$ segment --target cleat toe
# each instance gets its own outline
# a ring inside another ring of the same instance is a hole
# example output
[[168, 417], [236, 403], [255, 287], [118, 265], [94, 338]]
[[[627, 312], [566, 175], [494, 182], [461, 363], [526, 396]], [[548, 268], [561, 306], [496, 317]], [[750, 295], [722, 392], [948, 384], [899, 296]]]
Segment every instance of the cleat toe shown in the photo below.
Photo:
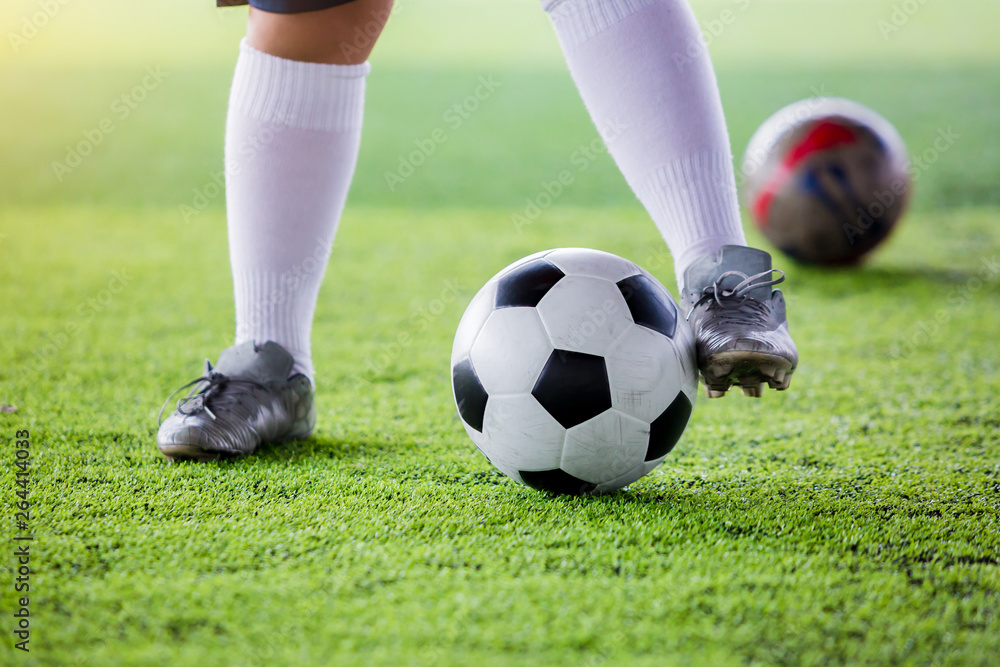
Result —
[[169, 462], [174, 463], [191, 460], [201, 462], [213, 462], [221, 459], [221, 454], [217, 452], [206, 451], [196, 446], [172, 445], [161, 445], [159, 449]]

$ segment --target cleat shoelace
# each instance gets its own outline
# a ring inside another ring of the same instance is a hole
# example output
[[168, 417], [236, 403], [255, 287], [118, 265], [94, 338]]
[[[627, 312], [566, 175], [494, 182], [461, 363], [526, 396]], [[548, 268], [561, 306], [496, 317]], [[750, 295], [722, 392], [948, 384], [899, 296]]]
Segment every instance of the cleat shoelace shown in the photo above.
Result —
[[[702, 298], [696, 303], [689, 313], [688, 320], [699, 306], [713, 300], [719, 307], [717, 323], [727, 325], [749, 325], [763, 326], [767, 324], [769, 311], [765, 303], [750, 297], [750, 293], [753, 289], [777, 285], [785, 280], [785, 273], [777, 269], [772, 269], [750, 276], [738, 271], [729, 271], [720, 275], [713, 285], [704, 289]], [[729, 276], [737, 276], [742, 280], [730, 290], [722, 286], [723, 281]], [[770, 278], [774, 272], [781, 274], [778, 278]], [[709, 303], [707, 308], [711, 309], [713, 305]]]
[[[239, 395], [252, 394], [252, 386], [267, 390], [266, 386], [253, 378], [238, 376], [228, 376], [214, 371], [210, 361], [206, 359], [204, 375], [185, 384], [173, 392], [162, 405], [158, 414], [158, 424], [162, 424], [162, 418], [163, 412], [169, 402], [180, 392], [195, 385], [188, 394], [177, 401], [177, 411], [184, 415], [192, 415], [202, 411], [206, 412], [214, 422], [217, 418], [209, 406], [209, 401], [226, 402], [227, 406], [234, 405], [240, 405]], [[222, 393], [222, 389], [231, 384], [229, 392]], [[240, 385], [252, 385], [250, 387]]]

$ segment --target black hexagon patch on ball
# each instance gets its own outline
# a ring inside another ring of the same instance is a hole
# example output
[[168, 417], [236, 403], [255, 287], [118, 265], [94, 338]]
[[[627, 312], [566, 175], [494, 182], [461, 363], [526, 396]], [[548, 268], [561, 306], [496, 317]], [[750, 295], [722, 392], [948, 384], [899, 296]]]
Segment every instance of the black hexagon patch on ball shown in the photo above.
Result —
[[557, 349], [550, 356], [541, 372], [531, 393], [540, 404], [565, 428], [571, 428], [600, 414], [612, 407], [611, 393], [606, 364], [603, 357], [588, 354]]
[[669, 338], [673, 338], [677, 323], [677, 311], [669, 296], [662, 287], [644, 275], [639, 274], [619, 281], [617, 285], [628, 306], [630, 312], [635, 323], [639, 325], [658, 332]]
[[540, 258], [525, 264], [512, 271], [497, 282], [496, 309], [516, 307], [535, 307], [554, 285], [566, 275], [552, 263]]
[[597, 485], [580, 479], [560, 469], [541, 471], [519, 471], [520, 476], [526, 485], [536, 490], [545, 491], [556, 494], [579, 495], [592, 493]]
[[693, 407], [689, 399], [683, 392], [679, 392], [677, 396], [664, 412], [652, 422], [650, 427], [649, 444], [645, 460], [647, 462], [666, 456], [675, 446], [683, 433], [691, 415]]
[[462, 418], [469, 426], [482, 433], [488, 395], [477, 375], [470, 359], [467, 358], [453, 366], [453, 387], [459, 412]]

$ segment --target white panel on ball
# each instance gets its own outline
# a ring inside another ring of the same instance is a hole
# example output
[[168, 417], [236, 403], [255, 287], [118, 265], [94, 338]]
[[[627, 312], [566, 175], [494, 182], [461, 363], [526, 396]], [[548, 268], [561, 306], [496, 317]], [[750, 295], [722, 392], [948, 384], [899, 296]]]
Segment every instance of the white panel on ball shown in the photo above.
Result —
[[653, 470], [659, 466], [670, 454], [659, 458], [652, 461], [644, 462], [642, 465], [642, 475], [644, 476], [648, 474]]
[[551, 262], [559, 268], [567, 275], [576, 275], [603, 278], [616, 283], [625, 278], [639, 274], [642, 270], [633, 263], [610, 253], [591, 249], [573, 248], [565, 248], [552, 251], [546, 256], [547, 261]]
[[634, 325], [628, 306], [616, 284], [604, 279], [580, 276], [567, 276], [561, 280], [542, 298], [536, 308], [554, 348], [600, 356], [606, 351], [613, 341]]
[[492, 454], [490, 448], [490, 440], [484, 434], [477, 431], [462, 420], [463, 427], [478, 449], [486, 458], [492, 462]]
[[529, 394], [512, 396], [490, 396], [484, 419], [484, 434], [489, 443], [490, 450], [488, 457], [493, 464], [504, 473], [521, 481], [518, 471], [523, 470], [536, 471], [557, 469], [562, 457], [566, 430]]
[[674, 343], [658, 332], [637, 325], [632, 327], [612, 345], [605, 355], [608, 372], [613, 407], [624, 413], [649, 423], [658, 417], [670, 404], [682, 388], [677, 381], [682, 370], [674, 348]]
[[475, 295], [467, 307], [459, 323], [453, 345], [451, 360], [452, 368], [456, 363], [469, 355], [476, 338], [493, 310], [497, 286], [495, 281], [490, 281]]
[[491, 396], [503, 394], [530, 393], [542, 369], [553, 350], [535, 308], [504, 308], [495, 311], [491, 314], [472, 347], [471, 357], [474, 368], [487, 394]]
[[673, 340], [674, 351], [681, 367], [682, 390], [690, 400], [692, 405], [696, 403], [698, 391], [698, 377], [696, 344], [693, 330], [685, 319], [679, 317]]
[[650, 428], [649, 424], [611, 409], [567, 431], [561, 466], [564, 471], [580, 479], [594, 483], [602, 483], [617, 479], [633, 470], [640, 469], [648, 449]]
[[656, 467], [657, 464], [640, 464], [617, 478], [598, 485], [594, 491], [595, 495], [620, 489], [638, 480], [648, 473], [651, 469]]

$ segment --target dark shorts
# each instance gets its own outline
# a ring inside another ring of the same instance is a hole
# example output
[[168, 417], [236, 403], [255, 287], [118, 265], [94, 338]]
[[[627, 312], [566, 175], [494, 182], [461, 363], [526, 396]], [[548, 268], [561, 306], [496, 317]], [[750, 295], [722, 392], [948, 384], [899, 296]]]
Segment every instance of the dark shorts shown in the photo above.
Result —
[[350, 3], [355, 0], [217, 0], [217, 7], [224, 7], [244, 5], [248, 4], [260, 10], [268, 12], [289, 14], [316, 11]]

